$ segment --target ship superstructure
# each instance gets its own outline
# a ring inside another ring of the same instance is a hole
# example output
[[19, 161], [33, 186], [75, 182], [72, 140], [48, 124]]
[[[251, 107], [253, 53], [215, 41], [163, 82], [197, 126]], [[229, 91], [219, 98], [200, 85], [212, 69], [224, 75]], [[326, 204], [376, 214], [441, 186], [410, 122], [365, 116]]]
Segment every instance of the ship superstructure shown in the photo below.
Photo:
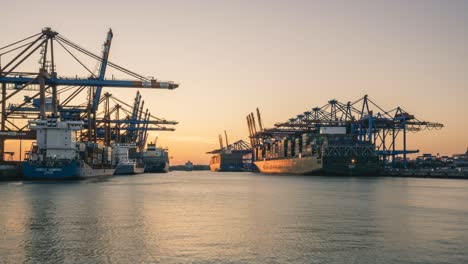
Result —
[[36, 142], [32, 144], [31, 149], [22, 165], [22, 170], [24, 178], [29, 180], [44, 179], [50, 179], [54, 180], [87, 178], [87, 177], [111, 175], [114, 173], [114, 162], [112, 159], [112, 149], [108, 147], [104, 147], [93, 143], [76, 142], [76, 131], [83, 129], [83, 121], [61, 121], [59, 117], [51, 116], [44, 120], [37, 120], [29, 121], [29, 126], [31, 130], [35, 130], [37, 135]]
[[125, 175], [140, 174], [144, 172], [145, 167], [142, 159], [137, 151], [137, 147], [135, 143], [117, 143], [112, 145], [112, 147], [117, 165], [116, 166], [114, 174], [117, 175]]
[[264, 143], [264, 148], [255, 148], [254, 163], [262, 173], [303, 174], [355, 175], [377, 175], [379, 172], [379, 160], [373, 145], [365, 142], [360, 142], [354, 137], [346, 132], [346, 127], [325, 127], [317, 131], [310, 131], [306, 133], [281, 137], [273, 138]]

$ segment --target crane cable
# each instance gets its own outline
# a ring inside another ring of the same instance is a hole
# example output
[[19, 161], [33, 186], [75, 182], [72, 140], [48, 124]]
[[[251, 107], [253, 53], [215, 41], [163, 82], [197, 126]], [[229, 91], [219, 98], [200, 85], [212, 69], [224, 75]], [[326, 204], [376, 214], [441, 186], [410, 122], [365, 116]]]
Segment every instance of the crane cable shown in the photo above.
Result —
[[37, 36], [41, 34], [42, 34], [42, 32], [31, 36], [18, 41], [2, 47], [0, 47], [0, 50], [10, 47], [22, 42]]
[[[68, 45], [89, 56], [99, 61], [100, 62], [102, 62], [102, 58], [95, 54], [89, 51], [75, 43], [67, 39], [62, 36], [57, 36], [57, 38], [61, 40], [67, 44]], [[150, 81], [152, 80], [139, 74], [129, 70], [110, 61], [106, 63], [111, 67], [143, 81]]]

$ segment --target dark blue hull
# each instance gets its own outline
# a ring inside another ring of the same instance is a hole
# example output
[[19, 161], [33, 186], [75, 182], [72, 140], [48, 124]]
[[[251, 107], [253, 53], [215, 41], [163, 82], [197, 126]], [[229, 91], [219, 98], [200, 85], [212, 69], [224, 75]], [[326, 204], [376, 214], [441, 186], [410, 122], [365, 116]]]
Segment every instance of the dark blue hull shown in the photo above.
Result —
[[237, 172], [245, 170], [241, 164], [221, 164], [220, 168], [222, 169], [219, 171], [232, 172]]
[[144, 172], [149, 173], [165, 173], [169, 172], [169, 164], [166, 162], [158, 162], [154, 163], [146, 163]]
[[73, 161], [56, 162], [49, 164], [37, 163], [27, 162], [23, 162], [22, 166], [23, 178], [27, 180], [65, 180], [80, 179], [80, 166], [79, 161], [75, 160], [71, 160]]
[[211, 171], [226, 172], [238, 172], [245, 171], [244, 166], [243, 168], [242, 164], [229, 164], [223, 163], [221, 164], [217, 163], [213, 163], [215, 164], [210, 164], [210, 169]]
[[114, 174], [115, 175], [131, 175], [144, 173], [144, 168], [142, 167], [137, 167], [133, 164], [118, 164], [116, 168]]
[[115, 169], [112, 167], [105, 167], [93, 168], [83, 162], [76, 160], [68, 160], [66, 161], [58, 161], [42, 163], [34, 162], [23, 162], [22, 166], [23, 178], [27, 180], [71, 180], [88, 178], [92, 177], [109, 176], [113, 175]]
[[4, 162], [0, 162], [0, 181], [20, 180], [22, 177], [21, 164], [17, 162], [13, 162], [3, 161]]

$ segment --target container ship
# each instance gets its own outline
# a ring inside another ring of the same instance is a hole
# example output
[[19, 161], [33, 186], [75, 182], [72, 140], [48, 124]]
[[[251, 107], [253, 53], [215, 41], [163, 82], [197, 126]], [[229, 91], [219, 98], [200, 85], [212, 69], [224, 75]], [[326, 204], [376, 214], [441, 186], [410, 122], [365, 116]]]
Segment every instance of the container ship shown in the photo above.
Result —
[[92, 142], [76, 142], [76, 131], [83, 129], [83, 121], [62, 121], [57, 117], [52, 115], [43, 120], [36, 120], [28, 121], [29, 128], [36, 131], [36, 141], [32, 144], [31, 149], [27, 154], [25, 161], [22, 164], [22, 171], [24, 179], [31, 180], [54, 180], [79, 179], [100, 176], [113, 175], [115, 168], [115, 163], [112, 157], [112, 149]]
[[214, 154], [210, 160], [210, 171], [228, 171], [235, 172], [244, 170], [243, 163], [243, 159], [244, 153], [235, 150], [223, 149], [216, 153], [216, 151], [209, 152], [209, 154]]
[[132, 143], [128, 144], [124, 143], [117, 143], [112, 146], [113, 152], [115, 156], [116, 164], [117, 164], [115, 170], [114, 175], [128, 175], [139, 174], [144, 173], [145, 167], [144, 163], [138, 152], [136, 152], [136, 144]]
[[145, 167], [144, 172], [151, 173], [165, 173], [169, 172], [169, 163], [168, 148], [160, 148], [156, 147], [156, 143], [150, 142], [147, 146], [146, 150], [142, 154], [142, 159]]
[[[252, 159], [258, 170], [263, 173], [296, 174], [339, 175], [379, 175], [382, 166], [374, 144], [367, 140], [363, 140], [363, 134], [356, 133], [356, 128], [352, 122], [341, 122], [334, 118], [325, 122], [319, 118], [329, 118], [329, 115], [319, 116], [312, 116], [312, 112], [306, 112], [296, 118], [291, 118], [288, 122], [275, 124], [276, 128], [264, 129], [261, 120], [260, 112], [257, 107], [258, 132], [254, 114], [250, 113], [247, 117], [247, 121], [251, 142], [254, 147]], [[316, 113], [320, 112], [323, 108], [313, 108]], [[307, 117], [307, 121], [297, 121], [303, 120]]]
[[346, 133], [346, 127], [323, 127], [319, 129], [321, 130], [308, 132], [297, 135], [292, 135], [281, 138], [271, 139], [265, 142], [262, 147], [255, 148], [254, 163], [262, 173], [301, 174], [351, 175], [377, 175], [380, 169], [379, 160], [373, 145], [365, 142], [361, 142], [353, 135]]
[[226, 131], [225, 130], [226, 142], [226, 147], [223, 146], [223, 140], [221, 134], [219, 137], [220, 148], [206, 153], [212, 155], [209, 166], [211, 171], [233, 172], [246, 171], [248, 162], [246, 162], [246, 155], [250, 154], [252, 150], [250, 146], [246, 142], [242, 140], [240, 140], [229, 145]]

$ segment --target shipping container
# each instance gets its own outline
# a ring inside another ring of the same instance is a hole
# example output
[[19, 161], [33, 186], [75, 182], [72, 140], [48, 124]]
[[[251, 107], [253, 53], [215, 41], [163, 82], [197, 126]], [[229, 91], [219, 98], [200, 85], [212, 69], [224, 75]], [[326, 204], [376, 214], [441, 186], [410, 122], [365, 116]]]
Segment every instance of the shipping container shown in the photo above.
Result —
[[346, 134], [346, 127], [321, 127], [320, 130], [320, 134]]

